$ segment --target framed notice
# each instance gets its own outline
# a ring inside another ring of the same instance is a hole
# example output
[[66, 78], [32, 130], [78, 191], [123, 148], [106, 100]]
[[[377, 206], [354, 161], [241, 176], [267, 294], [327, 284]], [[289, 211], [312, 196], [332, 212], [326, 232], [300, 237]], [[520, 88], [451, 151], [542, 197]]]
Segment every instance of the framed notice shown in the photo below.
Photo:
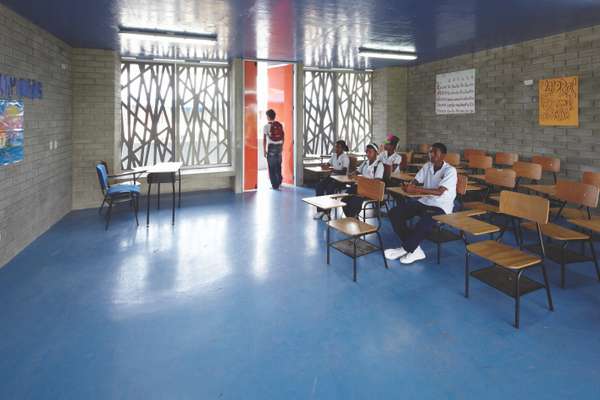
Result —
[[543, 126], [579, 126], [579, 81], [577, 76], [567, 77], [539, 80], [539, 124]]
[[475, 69], [454, 72], [436, 75], [436, 114], [440, 115], [457, 114], [470, 114], [475, 113]]

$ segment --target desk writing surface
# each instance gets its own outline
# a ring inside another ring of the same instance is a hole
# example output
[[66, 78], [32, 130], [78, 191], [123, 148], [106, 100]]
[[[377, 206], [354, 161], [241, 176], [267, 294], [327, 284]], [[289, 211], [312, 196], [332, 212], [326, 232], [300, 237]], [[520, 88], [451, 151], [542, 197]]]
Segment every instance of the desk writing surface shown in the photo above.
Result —
[[312, 166], [310, 167], [304, 167], [305, 170], [315, 173], [320, 173], [318, 174], [324, 173], [328, 173], [332, 171], [334, 169], [330, 168], [323, 168], [320, 166]]
[[530, 184], [532, 185], [529, 184], [525, 185], [520, 185], [520, 187], [524, 188], [544, 194], [551, 196], [554, 196], [556, 193], [556, 185]]
[[353, 177], [345, 175], [331, 175], [331, 179], [333, 179], [341, 183], [347, 184], [354, 183], [355, 183], [355, 181]]
[[596, 233], [600, 233], [600, 219], [595, 218], [590, 220], [586, 219], [570, 219], [567, 221], [575, 225], [592, 231]]
[[433, 217], [433, 219], [457, 229], [475, 236], [478, 236], [486, 234], [499, 232], [500, 228], [496, 226], [480, 220], [460, 214], [455, 215], [453, 214], [448, 214], [446, 215], [437, 215]]
[[407, 193], [404, 189], [403, 187], [391, 187], [386, 189], [388, 190], [386, 191], [408, 198], [420, 198], [428, 196], [429, 195], [415, 194]]
[[330, 210], [336, 208], [342, 207], [347, 204], [335, 198], [325, 195], [327, 196], [320, 196], [305, 198], [302, 199], [302, 201], [310, 205], [326, 210]]

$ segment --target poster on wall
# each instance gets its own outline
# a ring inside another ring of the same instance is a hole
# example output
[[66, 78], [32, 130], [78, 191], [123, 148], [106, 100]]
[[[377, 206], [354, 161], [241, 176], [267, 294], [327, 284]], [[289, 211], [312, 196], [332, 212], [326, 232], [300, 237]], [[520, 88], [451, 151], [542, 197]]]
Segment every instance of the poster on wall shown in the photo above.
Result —
[[24, 132], [23, 126], [24, 118], [24, 109], [22, 100], [0, 100], [0, 166], [12, 164], [19, 162], [23, 160]]
[[440, 115], [457, 114], [470, 114], [475, 113], [475, 69], [454, 72], [436, 75], [436, 114]]
[[577, 76], [559, 78], [545, 79], [539, 81], [539, 124], [543, 126], [579, 126], [579, 81]]

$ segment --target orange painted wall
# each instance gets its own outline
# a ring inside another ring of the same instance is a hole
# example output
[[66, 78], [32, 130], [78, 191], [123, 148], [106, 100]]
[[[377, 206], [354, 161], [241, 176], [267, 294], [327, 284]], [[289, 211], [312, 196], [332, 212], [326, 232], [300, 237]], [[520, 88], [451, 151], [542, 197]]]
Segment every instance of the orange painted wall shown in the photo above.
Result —
[[294, 137], [293, 114], [293, 106], [294, 102], [293, 95], [293, 65], [289, 65], [279, 66], [268, 69], [268, 80], [269, 84], [268, 101], [268, 108], [272, 108], [277, 114], [277, 120], [283, 124], [285, 135], [282, 158], [282, 170], [283, 182], [289, 184], [294, 184]]
[[244, 191], [257, 189], [258, 167], [257, 130], [257, 93], [256, 89], [257, 73], [257, 67], [256, 62], [250, 61], [245, 61], [244, 64], [244, 174], [243, 185]]

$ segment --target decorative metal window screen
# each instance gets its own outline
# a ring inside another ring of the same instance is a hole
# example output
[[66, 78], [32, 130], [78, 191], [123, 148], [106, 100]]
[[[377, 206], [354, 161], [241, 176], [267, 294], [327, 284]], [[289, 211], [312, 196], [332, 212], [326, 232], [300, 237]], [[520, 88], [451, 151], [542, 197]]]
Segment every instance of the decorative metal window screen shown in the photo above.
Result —
[[363, 152], [365, 147], [372, 139], [372, 74], [368, 73], [321, 71], [310, 71], [305, 71], [304, 104], [304, 155], [315, 154], [332, 154], [335, 141], [341, 139], [345, 140], [352, 152]]
[[183, 162], [185, 166], [196, 167], [231, 165], [230, 144], [230, 132], [229, 69], [225, 67], [124, 62], [122, 66], [121, 83], [122, 110], [121, 157], [122, 168], [127, 169], [135, 167], [176, 160]]

